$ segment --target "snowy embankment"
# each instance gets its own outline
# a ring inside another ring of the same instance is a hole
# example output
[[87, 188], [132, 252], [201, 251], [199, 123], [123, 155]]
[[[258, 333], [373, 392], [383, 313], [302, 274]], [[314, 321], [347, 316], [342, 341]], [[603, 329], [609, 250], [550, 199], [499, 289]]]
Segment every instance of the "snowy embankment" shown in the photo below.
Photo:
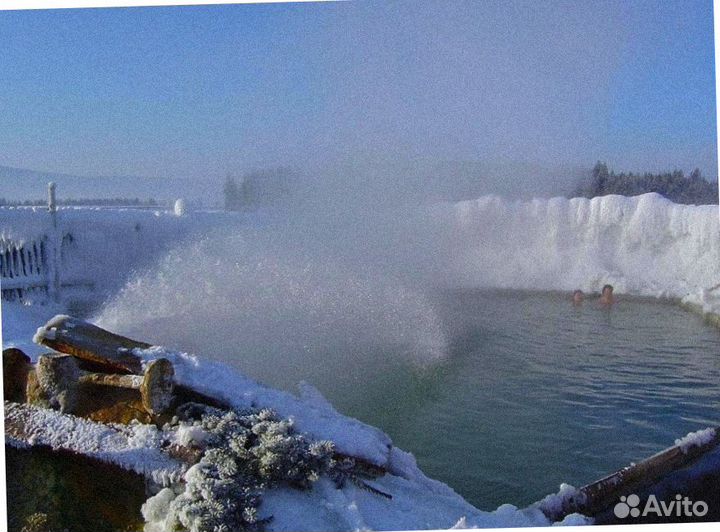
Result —
[[[718, 206], [676, 205], [656, 193], [632, 197], [612, 195], [594, 198], [559, 198], [513, 201], [493, 196], [430, 207], [428, 216], [419, 215], [427, 224], [422, 226], [431, 236], [425, 254], [433, 257], [433, 282], [450, 286], [548, 290], [572, 290], [599, 291], [603, 284], [612, 283], [618, 293], [656, 297], [691, 298], [690, 302], [714, 308], [720, 305], [711, 290], [720, 283], [720, 227]], [[149, 265], [171, 246], [187, 237], [205, 234], [211, 230], [241, 222], [244, 218], [236, 213], [196, 212], [180, 217], [160, 211], [63, 208], [58, 211], [58, 225], [63, 241], [63, 280], [91, 277], [97, 289], [117, 289], [131, 272]], [[51, 231], [51, 218], [44, 208], [2, 208], [0, 212], [0, 238], [17, 241], [30, 240]]]
[[609, 196], [593, 198], [557, 198], [515, 202], [492, 196], [435, 207], [433, 215], [443, 236], [451, 284], [472, 287], [493, 287], [537, 290], [572, 290], [599, 291], [605, 283], [613, 284], [618, 293], [646, 296], [675, 298], [696, 297], [720, 283], [720, 228], [718, 206], [676, 205], [657, 194], [653, 193], [635, 197]]

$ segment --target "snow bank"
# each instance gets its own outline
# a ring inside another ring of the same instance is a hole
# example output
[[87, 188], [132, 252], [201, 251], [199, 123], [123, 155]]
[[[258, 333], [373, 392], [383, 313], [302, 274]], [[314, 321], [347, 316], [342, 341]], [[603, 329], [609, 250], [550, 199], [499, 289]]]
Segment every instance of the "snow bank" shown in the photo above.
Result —
[[[423, 225], [418, 219], [417, 232], [431, 232], [431, 238], [417, 238], [434, 246], [422, 252], [438, 263], [431, 267], [437, 284], [525, 289], [598, 291], [604, 283], [612, 283], [618, 292], [651, 296], [684, 297], [718, 285], [720, 281], [720, 226], [717, 206], [677, 205], [655, 193], [632, 197], [612, 195], [594, 198], [559, 198], [512, 201], [495, 196], [484, 196], [474, 200], [433, 205]], [[162, 251], [186, 236], [241, 222], [244, 218], [236, 213], [195, 213], [176, 217], [172, 212], [118, 209], [62, 208], [58, 212], [58, 224], [65, 241], [65, 273], [68, 279], [90, 277], [99, 286], [116, 285], [129, 271], [146, 265]], [[45, 234], [51, 229], [50, 216], [44, 208], [4, 208], [0, 209], [0, 238], [21, 241]]]
[[[551, 524], [538, 504], [522, 509], [506, 504], [491, 512], [481, 511], [471, 505], [446, 485], [428, 478], [419, 470], [412, 455], [393, 447], [389, 454], [389, 473], [365, 483], [393, 497], [389, 500], [349, 482], [341, 488], [324, 476], [307, 491], [285, 488], [274, 488], [263, 492], [260, 518], [273, 516], [268, 529], [277, 531], [358, 530], [412, 530], [431, 529], [547, 526]], [[168, 441], [190, 443], [203, 435], [179, 430], [168, 433], [147, 425], [109, 426], [34, 406], [5, 403], [5, 413], [11, 433], [6, 442], [17, 447], [40, 445], [82, 454], [142, 474], [165, 487], [143, 505], [143, 514], [148, 522], [144, 530], [158, 532], [172, 530], [167, 518], [169, 505], [177, 494], [178, 482], [193, 470], [169, 457], [162, 449]], [[588, 518], [573, 513], [558, 524], [590, 524]], [[353, 421], [336, 414], [338, 429], [343, 421], [348, 434], [357, 434]], [[22, 426], [24, 430], [14, 435], [12, 425]], [[316, 392], [312, 392], [318, 405], [323, 402]], [[561, 489], [561, 493], [551, 498], [560, 500], [566, 491]], [[355, 451], [364, 445], [357, 441]]]
[[[536, 508], [519, 509], [512, 505], [506, 504], [491, 512], [480, 511], [471, 506], [456, 494], [448, 494], [443, 491], [433, 491], [396, 476], [387, 475], [370, 483], [375, 487], [393, 496], [391, 501], [350, 484], [339, 491], [328, 479], [321, 479], [310, 492], [298, 492], [287, 489], [270, 490], [263, 495], [262, 515], [273, 515], [270, 530], [305, 532], [324, 530], [351, 531], [366, 530], [404, 530], [521, 527], [549, 526], [553, 524]], [[560, 524], [589, 524], [590, 520], [573, 513]]]
[[578, 288], [588, 291], [597, 291], [606, 283], [613, 284], [619, 293], [680, 298], [720, 283], [720, 226], [717, 206], [696, 206], [675, 204], [654, 193], [633, 197], [611, 195], [590, 199], [578, 198], [568, 199], [562, 198], [510, 201], [494, 196], [487, 196], [471, 201], [440, 205], [433, 209], [433, 216], [445, 246], [444, 256], [448, 262], [449, 283], [470, 286], [549, 290], [572, 290]]

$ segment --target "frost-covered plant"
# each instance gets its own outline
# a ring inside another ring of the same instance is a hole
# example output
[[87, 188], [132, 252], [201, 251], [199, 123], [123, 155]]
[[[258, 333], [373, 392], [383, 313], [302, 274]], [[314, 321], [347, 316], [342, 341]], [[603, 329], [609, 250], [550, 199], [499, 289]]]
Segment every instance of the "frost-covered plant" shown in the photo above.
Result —
[[197, 532], [253, 531], [261, 530], [270, 519], [259, 517], [262, 490], [285, 484], [298, 489], [306, 489], [324, 473], [334, 470], [336, 463], [333, 457], [335, 452], [334, 443], [327, 441], [312, 441], [295, 431], [291, 420], [280, 418], [271, 410], [225, 412], [205, 407], [201, 418], [193, 422], [181, 421], [178, 430], [185, 439], [190, 434], [200, 438], [205, 451], [200, 461], [186, 472], [184, 490], [169, 503], [167, 523], [174, 528]]

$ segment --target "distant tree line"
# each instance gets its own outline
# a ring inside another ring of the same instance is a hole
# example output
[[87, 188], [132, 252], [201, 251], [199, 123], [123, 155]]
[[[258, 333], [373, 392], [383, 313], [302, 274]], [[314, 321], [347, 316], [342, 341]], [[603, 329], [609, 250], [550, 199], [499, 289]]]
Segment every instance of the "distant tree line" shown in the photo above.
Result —
[[249, 196], [246, 183], [244, 179], [241, 180], [239, 184], [233, 177], [228, 176], [225, 182], [223, 191], [224, 197], [224, 206], [226, 211], [241, 211], [249, 202]]
[[[57, 199], [57, 204], [63, 206], [143, 206], [152, 207], [160, 205], [157, 200], [150, 198], [145, 200], [137, 198], [80, 198], [78, 199], [68, 198]], [[4, 198], [0, 198], [0, 206], [42, 206], [47, 205], [47, 199], [19, 200], [7, 200]]]
[[603, 162], [597, 162], [593, 169], [589, 180], [579, 186], [573, 196], [581, 196], [589, 198], [611, 194], [633, 196], [651, 192], [657, 193], [676, 203], [685, 204], [718, 204], [718, 181], [709, 182], [701, 174], [700, 170], [696, 168], [689, 176], [685, 176], [682, 170], [655, 174], [649, 173], [638, 174], [622, 172], [618, 174], [608, 169], [607, 164]]
[[225, 209], [231, 211], [238, 211], [262, 205], [273, 204], [289, 195], [292, 181], [297, 177], [293, 169], [285, 167], [255, 170], [244, 174], [239, 180], [229, 175], [224, 183], [223, 192]]

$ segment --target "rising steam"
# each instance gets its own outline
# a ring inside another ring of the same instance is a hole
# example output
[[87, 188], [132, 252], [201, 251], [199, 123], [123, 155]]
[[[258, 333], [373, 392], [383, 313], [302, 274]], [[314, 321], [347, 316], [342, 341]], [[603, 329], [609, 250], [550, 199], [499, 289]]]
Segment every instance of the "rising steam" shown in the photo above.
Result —
[[228, 361], [249, 375], [272, 384], [289, 387], [302, 379], [314, 380], [322, 372], [333, 372], [338, 375], [356, 374], [372, 356], [423, 365], [444, 357], [446, 345], [442, 324], [423, 290], [407, 276], [403, 276], [387, 261], [368, 260], [369, 256], [380, 256], [378, 238], [374, 247], [354, 239], [350, 246], [348, 231], [329, 233], [316, 224], [283, 225], [256, 230], [241, 226], [226, 228], [174, 249], [153, 268], [137, 276], [101, 311], [98, 321], [104, 327], [148, 341]]

